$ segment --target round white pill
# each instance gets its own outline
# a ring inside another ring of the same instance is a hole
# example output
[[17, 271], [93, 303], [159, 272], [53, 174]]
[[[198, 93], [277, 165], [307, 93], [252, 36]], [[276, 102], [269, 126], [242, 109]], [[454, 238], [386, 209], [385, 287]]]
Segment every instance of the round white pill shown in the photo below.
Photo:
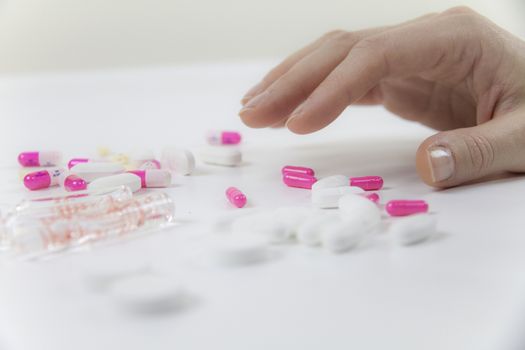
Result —
[[323, 226], [335, 222], [340, 221], [336, 214], [332, 213], [315, 212], [300, 225], [297, 231], [297, 238], [300, 243], [311, 246], [315, 246], [320, 244], [321, 240], [321, 234]]
[[214, 260], [221, 265], [232, 266], [250, 265], [264, 261], [269, 257], [267, 244], [264, 238], [252, 235], [237, 234], [233, 234], [220, 240], [213, 248], [211, 253]]
[[99, 178], [121, 173], [125, 172], [125, 168], [121, 163], [105, 162], [88, 162], [84, 163], [80, 163], [74, 166], [70, 169], [70, 173], [76, 175], [84, 180], [89, 183]]
[[339, 204], [339, 199], [343, 196], [349, 194], [357, 194], [362, 193], [365, 191], [359, 187], [344, 186], [334, 187], [319, 188], [311, 191], [311, 198], [312, 204], [316, 207], [325, 209], [334, 208], [338, 208]]
[[392, 222], [389, 229], [389, 233], [392, 239], [397, 243], [405, 246], [417, 244], [427, 240], [436, 234], [437, 221], [434, 216], [426, 214], [420, 214], [398, 218], [397, 218]]
[[350, 186], [350, 182], [349, 177], [348, 177], [344, 175], [331, 175], [333, 176], [324, 177], [320, 179], [312, 185], [312, 190], [320, 189], [329, 188], [335, 187]]
[[123, 173], [121, 174], [113, 175], [99, 178], [91, 182], [88, 186], [88, 190], [96, 190], [114, 188], [122, 186], [127, 186], [133, 193], [141, 189], [141, 178], [135, 174], [129, 173]]
[[339, 200], [339, 208], [340, 216], [342, 220], [355, 222], [355, 225], [360, 225], [360, 227], [368, 233], [372, 233], [378, 230], [381, 226], [381, 213], [377, 205], [367, 198], [363, 196], [354, 194], [343, 195]]
[[321, 239], [323, 247], [333, 253], [342, 253], [357, 247], [364, 236], [364, 233], [358, 223], [354, 221], [341, 221], [326, 225], [322, 228]]
[[242, 154], [240, 150], [236, 147], [230, 146], [209, 146], [202, 149], [199, 154], [201, 161], [208, 164], [226, 166], [237, 166], [241, 164], [242, 160]]
[[185, 175], [190, 175], [194, 171], [195, 167], [195, 159], [193, 155], [189, 150], [183, 149], [179, 149], [175, 147], [166, 147], [162, 150], [161, 159], [162, 168], [172, 171], [178, 174]]
[[144, 313], [155, 313], [172, 311], [177, 308], [182, 306], [183, 302], [183, 295], [181, 286], [172, 280], [153, 275], [138, 275], [118, 280], [110, 285], [108, 289], [109, 294], [116, 304], [124, 308], [129, 311]]

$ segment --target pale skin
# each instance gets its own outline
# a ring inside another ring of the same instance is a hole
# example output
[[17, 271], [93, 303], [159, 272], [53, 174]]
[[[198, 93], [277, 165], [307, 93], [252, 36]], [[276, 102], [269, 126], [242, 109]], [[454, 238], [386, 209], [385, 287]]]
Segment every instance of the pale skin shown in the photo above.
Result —
[[431, 14], [397, 25], [353, 32], [339, 31], [330, 32], [287, 58], [272, 70], [243, 97], [240, 116], [246, 125], [257, 128], [286, 126], [293, 133], [306, 134], [320, 130], [332, 122], [350, 105], [380, 105], [403, 118], [418, 122], [441, 131], [425, 140], [418, 149], [416, 155], [416, 168], [422, 180], [429, 185], [440, 188], [455, 186], [492, 175], [509, 172], [525, 172], [525, 42], [505, 31], [469, 8], [459, 7], [437, 14]]

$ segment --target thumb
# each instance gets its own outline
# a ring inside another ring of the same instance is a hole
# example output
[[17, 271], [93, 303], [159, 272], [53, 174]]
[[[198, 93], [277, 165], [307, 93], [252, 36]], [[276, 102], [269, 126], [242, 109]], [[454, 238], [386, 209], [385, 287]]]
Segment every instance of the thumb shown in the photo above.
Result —
[[506, 115], [503, 115], [475, 127], [465, 128], [442, 132], [432, 136], [424, 141], [419, 147], [416, 157], [416, 166], [419, 174], [424, 182], [434, 187], [443, 188], [454, 186], [490, 175], [506, 172], [525, 172], [525, 107]]

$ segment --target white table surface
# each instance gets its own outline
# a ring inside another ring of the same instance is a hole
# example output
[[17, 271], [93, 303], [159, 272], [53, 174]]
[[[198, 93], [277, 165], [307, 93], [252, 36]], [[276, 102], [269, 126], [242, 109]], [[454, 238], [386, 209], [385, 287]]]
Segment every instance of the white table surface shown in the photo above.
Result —
[[[198, 164], [194, 176], [174, 178], [174, 186], [168, 190], [177, 203], [177, 228], [118, 244], [38, 262], [0, 261], [0, 350], [123, 349], [361, 349], [438, 350], [449, 349], [507, 349], [525, 347], [525, 340], [520, 331], [525, 324], [525, 243], [523, 194], [525, 178], [513, 177], [436, 192], [422, 183], [415, 172], [414, 155], [418, 144], [433, 131], [391, 116], [381, 108], [350, 108], [333, 125], [313, 135], [297, 136], [283, 130], [251, 130], [242, 125], [237, 116], [241, 94], [271, 66], [268, 62], [249, 64], [224, 64], [181, 67], [0, 78], [1, 162], [0, 204], [5, 208], [28, 194], [17, 180], [16, 154], [23, 149], [61, 149], [68, 156], [93, 155], [97, 146], [105, 145], [120, 152], [142, 147], [158, 151], [166, 144], [194, 149], [202, 146], [207, 129], [238, 129], [244, 134], [244, 165], [234, 169]], [[225, 202], [223, 190], [233, 184], [246, 192], [250, 207], [266, 208], [309, 203], [308, 190], [288, 188], [281, 183], [280, 168], [287, 163], [315, 167], [319, 176], [335, 174], [384, 176], [386, 189], [380, 192], [383, 201], [396, 198], [421, 198], [427, 200], [439, 222], [440, 239], [410, 248], [393, 248], [383, 235], [355, 252], [334, 256], [322, 250], [292, 244], [273, 248], [277, 254], [274, 260], [256, 266], [229, 268], [202, 263], [202, 245], [218, 234], [210, 230], [209, 221], [218, 214], [236, 211]], [[85, 275], [94, 269], [126, 263], [149, 265], [155, 272], [181, 283], [193, 300], [184, 310], [164, 315], [138, 315], [122, 312], [107, 296], [88, 289]]]

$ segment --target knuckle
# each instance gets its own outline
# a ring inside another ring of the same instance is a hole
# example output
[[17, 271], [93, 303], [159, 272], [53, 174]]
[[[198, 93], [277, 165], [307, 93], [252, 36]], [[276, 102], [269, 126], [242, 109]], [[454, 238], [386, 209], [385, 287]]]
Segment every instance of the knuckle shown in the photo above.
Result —
[[480, 175], [484, 173], [489, 169], [492, 168], [495, 158], [495, 148], [492, 142], [487, 138], [481, 135], [465, 135], [463, 140], [465, 144], [467, 150], [467, 155], [472, 167], [473, 171], [479, 173]]
[[329, 39], [331, 39], [342, 36], [346, 33], [346, 31], [338, 29], [337, 30], [333, 30], [325, 34], [324, 33], [324, 38]]
[[458, 6], [447, 9], [443, 13], [443, 15], [473, 15], [477, 13], [474, 10], [467, 6]]

